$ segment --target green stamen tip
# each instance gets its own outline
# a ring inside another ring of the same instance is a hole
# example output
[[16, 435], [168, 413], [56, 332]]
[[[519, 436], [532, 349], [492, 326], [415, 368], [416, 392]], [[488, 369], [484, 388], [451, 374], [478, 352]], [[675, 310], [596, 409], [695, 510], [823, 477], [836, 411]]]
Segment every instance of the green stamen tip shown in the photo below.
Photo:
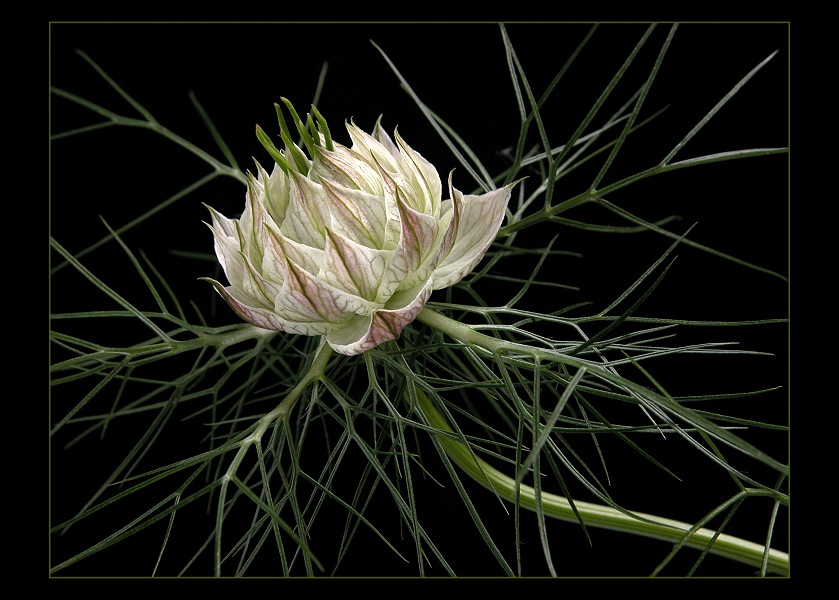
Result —
[[314, 115], [318, 122], [320, 133], [322, 133], [325, 139], [325, 145], [327, 150], [334, 151], [334, 145], [328, 125], [326, 120], [313, 104], [311, 108]]
[[280, 165], [283, 170], [288, 174], [289, 166], [288, 162], [282, 152], [278, 149], [270, 138], [258, 124], [256, 127], [256, 135], [258, 139], [263, 146], [276, 163]]

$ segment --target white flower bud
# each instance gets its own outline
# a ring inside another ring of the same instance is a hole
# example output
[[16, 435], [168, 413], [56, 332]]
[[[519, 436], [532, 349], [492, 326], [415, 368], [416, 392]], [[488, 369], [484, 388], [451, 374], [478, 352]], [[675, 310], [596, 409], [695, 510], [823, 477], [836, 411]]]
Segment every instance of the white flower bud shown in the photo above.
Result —
[[462, 194], [448, 182], [450, 199], [441, 201], [442, 183], [435, 168], [395, 133], [395, 144], [378, 122], [371, 136], [351, 123], [346, 126], [353, 143], [351, 149], [332, 141], [325, 121], [315, 108], [318, 128], [307, 114], [308, 130], [286, 101], [311, 158], [291, 142], [290, 133], [277, 106], [285, 149], [279, 151], [259, 129], [257, 134], [276, 162], [270, 175], [257, 162], [257, 176], [250, 175], [245, 209], [240, 219], [229, 219], [210, 208], [216, 254], [230, 285], [211, 280], [217, 291], [244, 320], [266, 329], [306, 335], [322, 335], [335, 351], [353, 356], [399, 336], [426, 303], [432, 291], [454, 285], [480, 262], [501, 226], [513, 184], [478, 196]]

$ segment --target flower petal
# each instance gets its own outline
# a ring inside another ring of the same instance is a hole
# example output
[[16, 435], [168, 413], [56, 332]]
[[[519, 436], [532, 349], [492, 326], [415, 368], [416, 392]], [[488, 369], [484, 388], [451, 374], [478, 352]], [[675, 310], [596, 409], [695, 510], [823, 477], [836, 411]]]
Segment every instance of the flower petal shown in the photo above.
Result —
[[437, 170], [418, 152], [414, 151], [395, 131], [396, 142], [403, 155], [402, 171], [411, 174], [411, 178], [417, 194], [425, 200], [424, 213], [435, 215], [440, 215], [440, 202], [442, 191], [442, 184]]
[[315, 276], [319, 272], [323, 261], [323, 251], [317, 248], [310, 247], [290, 239], [282, 234], [275, 224], [268, 222], [265, 228], [264, 252], [262, 268], [265, 277], [281, 283], [285, 280], [287, 269], [286, 258]]
[[396, 147], [385, 134], [383, 141], [363, 131], [352, 122], [347, 125], [347, 129], [353, 142], [352, 150], [366, 161], [369, 165], [378, 165], [385, 168], [393, 173], [399, 172], [399, 163], [400, 157]]
[[375, 168], [366, 161], [353, 150], [336, 143], [334, 152], [320, 147], [316, 148], [316, 157], [311, 175], [321, 181], [326, 179], [348, 188], [361, 190], [377, 195], [382, 193], [381, 181]]
[[252, 305], [242, 297], [239, 291], [232, 286], [226, 287], [211, 278], [203, 278], [203, 280], [210, 282], [221, 296], [242, 319], [258, 327], [265, 329], [303, 335], [325, 335], [335, 329], [336, 325], [319, 322], [308, 323], [287, 321], [283, 319], [272, 310]]
[[281, 289], [281, 284], [264, 278], [261, 273], [257, 271], [244, 253], [241, 254], [244, 265], [244, 271], [242, 280], [236, 288], [241, 292], [241, 296], [249, 305], [256, 306], [261, 306], [265, 308], [272, 308], [275, 302], [275, 298]]
[[356, 314], [369, 314], [376, 307], [367, 301], [338, 289], [306, 271], [289, 260], [286, 278], [281, 291], [276, 297], [274, 309], [282, 318], [289, 321], [306, 323], [311, 322], [321, 322], [331, 324], [344, 323]]
[[281, 320], [272, 310], [254, 306], [248, 301], [241, 296], [241, 292], [234, 286], [227, 287], [215, 280], [210, 278], [203, 278], [203, 280], [210, 282], [221, 296], [242, 319], [252, 324], [265, 329], [280, 331], [285, 331]]
[[325, 242], [325, 229], [330, 221], [328, 208], [322, 199], [324, 193], [321, 185], [297, 173], [292, 171], [288, 209], [280, 230], [286, 237], [306, 245], [322, 249]]
[[272, 172], [269, 177], [266, 170], [258, 162], [256, 163], [259, 175], [258, 182], [262, 185], [261, 196], [261, 201], [273, 221], [278, 224], [284, 221], [289, 201], [290, 185], [288, 178], [281, 167], [275, 163]]
[[420, 281], [424, 281], [430, 277], [436, 263], [428, 259], [434, 255], [435, 245], [438, 241], [439, 222], [434, 217], [417, 212], [402, 201], [401, 196], [397, 195], [396, 203], [398, 208], [401, 225], [401, 233], [399, 243], [394, 251], [380, 288], [377, 302], [386, 303], [394, 292], [412, 287]]
[[436, 268], [434, 274], [434, 289], [442, 289], [458, 282], [471, 271], [481, 260], [497, 234], [505, 215], [505, 210], [515, 182], [506, 186], [479, 196], [464, 195], [451, 186], [453, 203], [457, 204], [460, 199], [461, 208], [455, 241], [449, 253]]
[[449, 254], [455, 242], [460, 224], [460, 216], [462, 212], [462, 194], [455, 193], [452, 182], [453, 173], [449, 172], [448, 185], [450, 192], [451, 199], [441, 202], [441, 223], [444, 218], [448, 217], [447, 226], [439, 251], [439, 256], [438, 263], [441, 263]]
[[326, 340], [335, 351], [348, 355], [356, 355], [373, 348], [385, 342], [398, 338], [405, 327], [414, 320], [427, 301], [432, 291], [430, 280], [412, 289], [396, 293], [386, 308], [374, 310], [372, 315], [355, 317], [344, 326], [327, 334]]
[[345, 292], [374, 302], [390, 258], [394, 252], [370, 248], [357, 243], [338, 233], [327, 229], [327, 238], [322, 269], [318, 274], [318, 278]]
[[252, 174], [248, 174], [248, 190], [245, 209], [238, 223], [237, 230], [242, 253], [246, 256], [252, 265], [261, 265], [263, 259], [265, 235], [265, 222], [271, 220], [263, 204], [264, 198], [264, 190], [262, 185]]
[[244, 265], [240, 253], [241, 249], [239, 244], [236, 221], [225, 217], [209, 206], [212, 219], [212, 225], [208, 225], [214, 234], [214, 247], [217, 258], [228, 280], [233, 286], [242, 281]]
[[383, 248], [386, 240], [386, 234], [387, 214], [385, 204], [382, 198], [364, 191], [351, 189], [337, 185], [327, 180], [322, 180], [321, 183], [330, 205], [331, 221], [331, 226], [351, 239], [372, 248]]

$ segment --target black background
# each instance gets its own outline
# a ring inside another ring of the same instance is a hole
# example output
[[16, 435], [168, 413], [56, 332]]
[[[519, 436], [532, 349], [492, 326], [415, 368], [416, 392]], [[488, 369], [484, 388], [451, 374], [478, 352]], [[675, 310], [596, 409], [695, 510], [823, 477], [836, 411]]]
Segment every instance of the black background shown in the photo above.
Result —
[[[331, 23], [203, 24], [99, 24], [53, 23], [50, 32], [50, 84], [125, 115], [136, 115], [75, 51], [84, 51], [166, 127], [217, 157], [221, 156], [187, 97], [191, 90], [206, 110], [243, 169], [269, 159], [254, 135], [254, 125], [275, 131], [274, 103], [287, 96], [303, 113], [312, 99], [324, 61], [329, 65], [318, 109], [328, 118], [337, 141], [349, 142], [339, 123], [350, 118], [368, 132], [380, 113], [388, 131], [394, 128], [444, 174], [455, 167], [455, 187], [472, 192], [474, 183], [448, 152], [371, 41], [375, 42], [391, 59], [425, 103], [458, 131], [493, 174], [508, 165], [505, 152], [516, 144], [519, 120], [499, 29], [496, 24], [345, 24]], [[773, 51], [780, 51], [679, 155], [679, 159], [744, 148], [788, 146], [788, 24], [681, 24], [645, 107], [646, 115], [669, 104], [667, 111], [630, 140], [606, 181], [655, 164], [737, 81]], [[149, 131], [110, 128], [51, 143], [50, 234], [73, 253], [107, 234], [100, 217], [116, 228], [210, 172], [204, 163]], [[789, 271], [787, 156], [772, 156], [675, 172], [632, 187], [609, 199], [647, 219], [680, 215], [672, 230], [681, 232], [696, 223], [691, 239], [780, 273]], [[641, 312], [647, 316], [736, 320], [786, 317], [788, 309], [787, 283], [684, 247], [669, 275]], [[752, 408], [760, 418], [785, 423], [787, 411], [787, 328], [778, 325], [682, 333], [682, 340], [738, 341], [741, 347], [774, 353], [773, 357], [733, 359], [708, 366], [697, 357], [669, 363], [654, 375], [683, 394], [784, 386]], [[206, 305], [212, 296], [198, 277], [212, 275], [213, 264], [171, 255], [171, 250], [211, 252], [205, 203], [230, 216], [240, 212], [244, 197], [241, 183], [219, 178], [122, 237], [132, 250], [143, 250], [184, 297]], [[587, 300], [604, 307], [642, 273], [670, 244], [663, 237], [599, 235], [551, 225], [535, 228], [526, 239], [536, 246], [558, 233], [558, 246], [584, 255], [559, 267], [558, 280], [581, 289], [558, 299], [564, 303]], [[602, 25], [542, 111], [551, 144], [560, 145], [572, 132], [646, 29], [646, 24]], [[667, 544], [594, 530], [591, 547], [576, 525], [551, 523], [553, 557], [563, 576], [644, 576], [667, 554]], [[708, 495], [714, 470], [694, 465], [680, 470], [687, 480], [662, 484], [660, 476], [616, 463], [610, 463], [614, 496], [637, 510], [693, 521], [716, 504]], [[58, 522], [79, 508], [119, 459], [119, 438], [61, 451], [65, 439], [55, 440], [51, 460], [51, 511]], [[541, 93], [589, 29], [590, 24], [516, 23], [506, 28], [536, 95]], [[460, 575], [499, 575], [456, 497], [429, 485], [418, 488], [437, 515], [430, 525]], [[149, 576], [159, 532], [147, 534], [59, 574], [69, 576]], [[376, 539], [361, 537], [337, 574], [344, 576], [411, 576], [417, 567], [394, 559]], [[50, 277], [53, 311], [112, 306], [67, 269]], [[130, 296], [142, 289], [123, 275], [133, 271], [122, 253], [111, 243], [82, 259], [103, 280]], [[52, 95], [50, 134], [101, 121], [98, 116]], [[644, 79], [668, 28], [660, 25], [615, 97], [622, 102]], [[52, 564], [109, 531], [101, 524], [51, 538]], [[732, 532], [761, 541], [770, 503], [732, 524]], [[528, 575], [546, 575], [532, 521], [525, 521]], [[482, 507], [512, 549], [512, 523], [491, 496]], [[698, 574], [749, 576], [753, 569], [710, 557]], [[755, 441], [779, 460], [787, 460], [787, 436], [756, 436]], [[558, 192], [563, 199], [585, 189], [591, 172], [569, 178]], [[567, 215], [623, 225], [602, 210]], [[678, 561], [665, 575], [684, 575], [691, 561]], [[217, 323], [234, 322], [232, 313], [220, 310]], [[206, 574], [206, 563], [192, 574]], [[430, 574], [445, 575], [438, 565]]]

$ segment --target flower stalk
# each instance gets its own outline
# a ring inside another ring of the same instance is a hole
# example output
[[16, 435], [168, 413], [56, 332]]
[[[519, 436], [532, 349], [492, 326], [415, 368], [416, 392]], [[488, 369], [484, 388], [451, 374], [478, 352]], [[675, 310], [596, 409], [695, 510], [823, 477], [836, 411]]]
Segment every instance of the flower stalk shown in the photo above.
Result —
[[[473, 480], [507, 500], [535, 512], [540, 506], [545, 515], [564, 521], [582, 522], [586, 525], [628, 533], [675, 543], [681, 545], [702, 550], [783, 576], [789, 576], [789, 558], [788, 554], [765, 546], [699, 526], [640, 512], [625, 513], [611, 507], [583, 501], [575, 500], [573, 507], [567, 498], [543, 491], [538, 492], [532, 487], [521, 483], [490, 465], [476, 456], [465, 443], [449, 435], [436, 435], [437, 439], [448, 456]], [[416, 388], [419, 408], [432, 426], [446, 434], [455, 434], [445, 418], [421, 389]], [[745, 490], [743, 494], [760, 496], [763, 490]]]

